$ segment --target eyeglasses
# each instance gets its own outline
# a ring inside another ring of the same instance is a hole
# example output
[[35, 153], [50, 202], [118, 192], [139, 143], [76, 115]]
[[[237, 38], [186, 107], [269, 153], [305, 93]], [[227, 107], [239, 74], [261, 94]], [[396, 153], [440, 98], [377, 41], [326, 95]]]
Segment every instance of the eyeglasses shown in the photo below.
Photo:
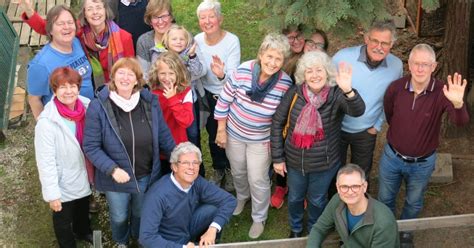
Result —
[[356, 193], [360, 191], [360, 190], [363, 185], [363, 184], [358, 185], [356, 184], [354, 185], [339, 185], [338, 187], [340, 192], [345, 193], [347, 193], [351, 188], [352, 192]]
[[303, 34], [299, 34], [296, 36], [286, 36], [289, 42], [290, 43], [296, 42], [294, 41], [296, 40], [300, 41], [304, 40], [304, 36]]
[[169, 14], [165, 14], [160, 16], [155, 16], [155, 15], [151, 17], [152, 21], [160, 21], [160, 20], [165, 22], [169, 20], [171, 16], [171, 14], [167, 13]]
[[191, 165], [194, 167], [196, 167], [200, 165], [202, 163], [198, 161], [177, 161], [178, 164], [183, 165], [189, 167], [191, 167]]
[[391, 46], [391, 41], [389, 42], [384, 41], [380, 41], [376, 39], [369, 37], [368, 40], [369, 40], [369, 44], [372, 46], [376, 46], [378, 47], [379, 45], [384, 49], [390, 48]]
[[414, 67], [417, 68], [421, 68], [419, 69], [425, 70], [431, 68], [434, 63], [430, 63], [424, 62], [425, 63], [419, 62], [410, 62], [409, 60], [409, 64]]
[[314, 42], [313, 40], [309, 39], [307, 40], [305, 40], [305, 45], [309, 46], [309, 48], [315, 49], [319, 49], [323, 51], [326, 49], [324, 49], [325, 45], [324, 43]]

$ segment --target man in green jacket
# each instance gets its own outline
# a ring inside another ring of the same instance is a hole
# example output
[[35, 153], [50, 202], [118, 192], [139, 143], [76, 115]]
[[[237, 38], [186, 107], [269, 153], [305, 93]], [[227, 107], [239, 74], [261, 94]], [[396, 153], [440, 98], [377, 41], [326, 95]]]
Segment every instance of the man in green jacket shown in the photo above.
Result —
[[399, 237], [397, 224], [393, 214], [388, 207], [366, 194], [367, 187], [367, 183], [365, 179], [365, 172], [358, 165], [352, 164], [347, 164], [338, 171], [336, 184], [338, 193], [330, 201], [309, 234], [307, 248], [320, 247], [329, 232], [335, 227], [341, 239], [341, 247], [359, 248], [373, 247], [394, 248], [399, 246]]

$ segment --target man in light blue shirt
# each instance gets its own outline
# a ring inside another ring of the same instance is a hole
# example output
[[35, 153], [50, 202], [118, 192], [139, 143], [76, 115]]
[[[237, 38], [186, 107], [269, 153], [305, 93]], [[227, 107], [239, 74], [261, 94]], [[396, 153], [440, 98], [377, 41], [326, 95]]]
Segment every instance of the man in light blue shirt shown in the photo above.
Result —
[[341, 146], [341, 164], [346, 164], [347, 150], [349, 146], [351, 150], [351, 157], [350, 162], [359, 165], [365, 172], [367, 179], [369, 178], [371, 168], [377, 133], [380, 132], [384, 120], [383, 105], [383, 97], [388, 86], [395, 80], [401, 77], [403, 72], [403, 65], [401, 60], [390, 52], [396, 39], [396, 32], [394, 24], [390, 21], [375, 21], [364, 36], [364, 45], [353, 47], [345, 48], [337, 52], [333, 58], [333, 63], [337, 65], [339, 62], [344, 61], [351, 64], [353, 69], [353, 75], [352, 82], [353, 88], [357, 89], [364, 101], [366, 106], [365, 113], [359, 117], [355, 117], [345, 116], [342, 123]]

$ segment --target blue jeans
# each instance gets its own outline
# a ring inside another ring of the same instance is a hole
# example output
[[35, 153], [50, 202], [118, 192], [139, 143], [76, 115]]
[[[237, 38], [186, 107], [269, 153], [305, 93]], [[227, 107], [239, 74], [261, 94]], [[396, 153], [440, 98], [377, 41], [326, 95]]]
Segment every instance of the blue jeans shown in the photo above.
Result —
[[287, 165], [288, 186], [289, 190], [288, 197], [288, 201], [289, 219], [291, 231], [295, 232], [299, 232], [303, 231], [304, 203], [306, 197], [308, 204], [308, 226], [307, 230], [310, 231], [312, 227], [322, 213], [328, 201], [327, 198], [327, 191], [332, 179], [340, 166], [337, 165], [325, 171], [319, 172], [306, 173], [303, 175], [301, 171], [288, 166]]
[[[199, 242], [201, 237], [208, 229], [210, 225], [213, 221], [218, 211], [217, 206], [206, 204], [204, 204], [197, 207], [193, 214], [193, 217], [190, 222], [189, 227], [191, 239], [183, 242], [184, 244], [190, 241], [193, 242]], [[216, 237], [217, 240], [221, 232], [219, 232]]]
[[416, 218], [420, 212], [423, 206], [423, 199], [426, 188], [432, 173], [434, 171], [436, 158], [436, 152], [427, 158], [425, 162], [409, 163], [404, 162], [401, 158], [397, 157], [390, 147], [386, 144], [380, 161], [379, 170], [379, 188], [378, 199], [385, 204], [395, 213], [396, 199], [403, 179], [406, 185], [406, 197], [400, 219], [409, 219]]
[[138, 239], [141, 213], [145, 193], [151, 176], [149, 175], [138, 179], [138, 185], [141, 193], [130, 193], [106, 191], [105, 193], [109, 209], [109, 214], [113, 240], [120, 244], [128, 244], [130, 234], [133, 238]]

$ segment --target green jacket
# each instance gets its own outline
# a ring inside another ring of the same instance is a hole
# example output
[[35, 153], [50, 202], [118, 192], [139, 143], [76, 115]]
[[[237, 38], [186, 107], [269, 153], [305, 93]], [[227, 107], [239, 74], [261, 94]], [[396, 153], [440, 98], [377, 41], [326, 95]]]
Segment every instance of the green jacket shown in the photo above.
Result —
[[367, 195], [369, 200], [366, 212], [362, 220], [356, 224], [351, 233], [348, 231], [346, 214], [347, 208], [346, 204], [341, 199], [337, 193], [330, 201], [314, 226], [313, 226], [308, 238], [307, 248], [320, 247], [329, 232], [335, 227], [343, 243], [341, 247], [354, 248], [364, 248], [373, 247], [394, 248], [399, 248], [399, 237], [397, 224], [393, 214], [384, 204]]

